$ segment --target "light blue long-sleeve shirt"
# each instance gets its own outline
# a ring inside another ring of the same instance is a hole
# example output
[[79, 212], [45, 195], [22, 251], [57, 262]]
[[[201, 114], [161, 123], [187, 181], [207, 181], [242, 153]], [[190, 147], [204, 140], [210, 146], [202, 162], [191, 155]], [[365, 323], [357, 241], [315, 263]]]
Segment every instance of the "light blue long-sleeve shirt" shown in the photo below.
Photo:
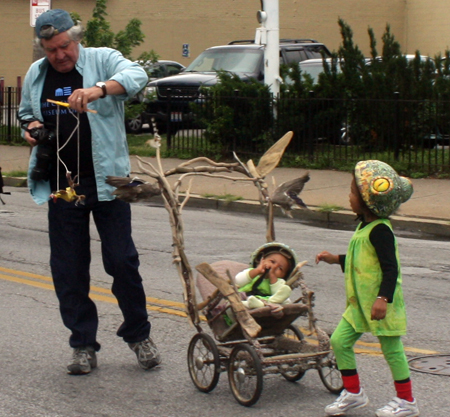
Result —
[[[85, 48], [79, 44], [79, 57], [76, 64], [76, 68], [83, 78], [83, 87], [88, 88], [94, 86], [96, 82], [112, 80], [116, 81], [125, 88], [126, 93], [121, 95], [108, 96], [90, 103], [88, 107], [98, 113], [87, 113], [92, 133], [92, 155], [99, 201], [108, 201], [114, 199], [112, 192], [114, 188], [105, 183], [107, 175], [126, 177], [130, 172], [130, 163], [124, 123], [124, 101], [128, 98], [133, 96], [145, 87], [148, 80], [145, 70], [139, 65], [123, 57], [121, 53], [109, 48]], [[22, 98], [17, 116], [22, 120], [38, 120], [43, 122], [43, 117], [41, 111], [41, 96], [49, 63], [47, 59], [43, 58], [32, 64], [25, 78], [22, 93]], [[43, 204], [48, 201], [51, 191], [49, 181], [35, 181], [30, 178], [30, 174], [36, 163], [36, 146], [31, 152], [28, 174], [28, 184], [31, 195], [37, 204]], [[76, 135], [71, 139], [76, 141]]]

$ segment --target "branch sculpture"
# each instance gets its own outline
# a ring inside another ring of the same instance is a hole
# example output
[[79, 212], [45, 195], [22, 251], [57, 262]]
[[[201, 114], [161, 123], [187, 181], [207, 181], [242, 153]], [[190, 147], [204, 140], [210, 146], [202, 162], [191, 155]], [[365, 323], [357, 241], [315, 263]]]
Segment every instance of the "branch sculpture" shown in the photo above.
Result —
[[[130, 202], [138, 201], [150, 198], [156, 195], [162, 195], [165, 207], [169, 214], [169, 219], [172, 232], [173, 248], [172, 257], [183, 285], [185, 306], [189, 319], [200, 332], [199, 319], [193, 273], [185, 253], [183, 230], [182, 210], [189, 199], [192, 184], [190, 181], [183, 197], [180, 201], [180, 188], [182, 184], [188, 177], [201, 176], [224, 179], [232, 181], [244, 181], [253, 183], [259, 189], [259, 200], [263, 208], [267, 209], [266, 220], [267, 231], [266, 238], [268, 242], [275, 240], [273, 221], [273, 202], [270, 196], [265, 178], [278, 165], [285, 150], [292, 138], [293, 132], [288, 132], [269, 149], [261, 158], [256, 167], [251, 159], [245, 164], [234, 154], [236, 162], [228, 163], [217, 163], [205, 157], [200, 157], [184, 162], [172, 169], [164, 171], [162, 165], [160, 151], [161, 139], [155, 128], [154, 138], [146, 143], [156, 149], [156, 165], [137, 157], [140, 173], [146, 175], [156, 181], [152, 183], [144, 181], [136, 177], [132, 179], [128, 178], [107, 177], [107, 183], [115, 187], [114, 194], [120, 199]], [[249, 334], [255, 334], [255, 323], [237, 306], [244, 330]], [[205, 269], [207, 279], [216, 280], [215, 272]], [[167, 179], [172, 176], [179, 176], [172, 186]], [[239, 173], [238, 177], [226, 174]], [[298, 194], [298, 183], [295, 190]]]

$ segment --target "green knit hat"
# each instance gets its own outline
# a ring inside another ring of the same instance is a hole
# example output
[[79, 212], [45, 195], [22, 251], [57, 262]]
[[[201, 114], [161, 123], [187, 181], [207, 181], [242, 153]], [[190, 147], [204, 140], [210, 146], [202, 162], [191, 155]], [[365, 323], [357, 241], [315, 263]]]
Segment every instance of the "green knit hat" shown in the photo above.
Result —
[[381, 218], [387, 218], [395, 212], [401, 204], [407, 201], [411, 196], [413, 192], [413, 187], [411, 181], [405, 177], [399, 176], [393, 168], [384, 162], [376, 160], [359, 161], [355, 167], [355, 178], [358, 189], [364, 202], [372, 213]]
[[286, 278], [289, 277], [298, 262], [297, 256], [294, 250], [287, 245], [279, 242], [270, 242], [261, 246], [252, 253], [251, 257], [250, 266], [254, 268], [258, 265], [262, 257], [265, 257], [271, 254], [277, 253], [283, 255], [289, 262], [290, 267], [285, 276]]

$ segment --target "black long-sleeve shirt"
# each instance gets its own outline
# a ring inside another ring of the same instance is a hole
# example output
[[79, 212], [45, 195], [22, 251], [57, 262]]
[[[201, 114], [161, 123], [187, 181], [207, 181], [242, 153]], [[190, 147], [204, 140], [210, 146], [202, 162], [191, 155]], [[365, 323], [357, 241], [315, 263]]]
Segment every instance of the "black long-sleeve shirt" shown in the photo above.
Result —
[[[379, 261], [382, 272], [382, 280], [379, 291], [378, 296], [382, 296], [387, 298], [389, 303], [391, 303], [393, 299], [398, 276], [398, 264], [396, 255], [394, 234], [388, 226], [384, 224], [377, 224], [370, 233], [369, 239], [375, 250]], [[342, 271], [345, 272], [345, 261], [346, 255], [339, 255], [339, 261]], [[367, 226], [368, 222], [363, 222], [361, 228]]]

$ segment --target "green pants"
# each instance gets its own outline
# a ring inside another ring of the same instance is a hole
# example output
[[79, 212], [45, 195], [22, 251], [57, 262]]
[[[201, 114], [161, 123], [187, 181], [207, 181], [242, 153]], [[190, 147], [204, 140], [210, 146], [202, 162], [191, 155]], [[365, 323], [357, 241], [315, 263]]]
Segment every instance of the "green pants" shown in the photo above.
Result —
[[[338, 369], [343, 370], [350, 370], [357, 369], [355, 355], [353, 347], [357, 340], [361, 337], [363, 333], [357, 333], [347, 321], [343, 317], [332, 335], [331, 342], [336, 358]], [[384, 357], [390, 368], [394, 381], [401, 381], [410, 377], [410, 371], [400, 336], [378, 336], [378, 337]]]

